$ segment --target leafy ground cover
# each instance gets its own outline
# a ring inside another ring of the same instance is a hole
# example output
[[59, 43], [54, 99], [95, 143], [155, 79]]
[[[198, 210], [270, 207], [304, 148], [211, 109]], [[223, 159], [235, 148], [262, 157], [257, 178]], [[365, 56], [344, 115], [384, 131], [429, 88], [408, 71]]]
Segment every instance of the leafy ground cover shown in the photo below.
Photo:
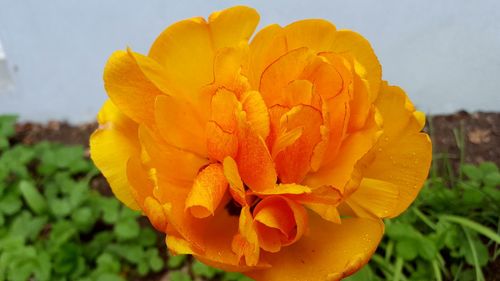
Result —
[[[167, 257], [163, 237], [151, 228], [139, 213], [128, 210], [112, 197], [99, 174], [86, 155], [86, 149], [80, 145], [65, 145], [34, 138], [29, 142], [19, 141], [19, 130], [15, 129], [16, 118], [12, 116], [0, 116], [0, 280], [170, 280], [174, 281], [207, 280], [239, 281], [250, 280], [240, 274], [224, 272], [207, 266], [187, 256]], [[461, 280], [497, 280], [500, 234], [500, 175], [496, 163], [481, 161], [478, 165], [464, 164], [470, 160], [464, 152], [471, 139], [467, 128], [456, 126], [451, 136], [458, 149], [438, 152], [428, 181], [415, 203], [399, 218], [386, 222], [386, 235], [370, 264], [348, 280]], [[70, 136], [70, 142], [86, 141], [93, 126], [86, 126], [80, 133], [46, 134], [41, 129], [38, 134], [56, 138]], [[472, 135], [472, 140], [485, 141], [476, 135]], [[29, 133], [37, 132], [32, 126]], [[445, 143], [441, 138], [436, 144]]]

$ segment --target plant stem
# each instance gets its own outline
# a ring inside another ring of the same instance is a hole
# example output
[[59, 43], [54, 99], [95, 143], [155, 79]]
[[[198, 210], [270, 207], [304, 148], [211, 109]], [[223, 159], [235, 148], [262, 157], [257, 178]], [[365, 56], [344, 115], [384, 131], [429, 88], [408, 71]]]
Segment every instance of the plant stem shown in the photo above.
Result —
[[436, 224], [431, 221], [425, 214], [421, 212], [418, 208], [414, 207], [412, 209], [416, 216], [420, 219], [428, 226], [433, 230], [436, 230]]
[[479, 281], [484, 281], [484, 277], [482, 272], [481, 267], [479, 264], [476, 248], [475, 247], [471, 237], [470, 238], [469, 230], [462, 226], [463, 230], [464, 231], [470, 247], [471, 249], [472, 254], [474, 262], [475, 269], [476, 275], [476, 280]]
[[439, 218], [446, 221], [453, 222], [459, 224], [463, 227], [465, 227], [475, 231], [478, 233], [483, 235], [496, 242], [496, 243], [500, 243], [500, 235], [499, 235], [492, 230], [480, 224], [466, 218], [458, 216], [450, 215], [443, 215]]
[[403, 266], [403, 259], [400, 257], [399, 256], [396, 260], [396, 262], [394, 270], [393, 281], [399, 281], [401, 278]]

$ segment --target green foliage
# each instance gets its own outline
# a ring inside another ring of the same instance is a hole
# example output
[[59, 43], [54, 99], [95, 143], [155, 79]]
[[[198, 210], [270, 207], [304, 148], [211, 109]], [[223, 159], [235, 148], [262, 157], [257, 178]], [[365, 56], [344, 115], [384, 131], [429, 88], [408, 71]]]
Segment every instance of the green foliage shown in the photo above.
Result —
[[435, 174], [427, 182], [416, 201], [406, 212], [396, 219], [386, 220], [386, 235], [377, 252], [368, 266], [347, 280], [373, 280], [455, 280], [459, 281], [484, 280], [483, 269], [489, 262], [494, 261], [500, 253], [498, 246], [500, 242], [499, 228], [500, 216], [500, 174], [497, 166], [490, 162], [485, 162], [478, 165], [465, 164], [461, 165], [462, 178], [447, 178], [439, 177]]
[[31, 146], [10, 143], [9, 139], [15, 131], [13, 127], [16, 117], [0, 117], [0, 281], [49, 280], [100, 280], [119, 281], [163, 270], [166, 265], [158, 250], [159, 236], [149, 227], [140, 227], [137, 219], [141, 215], [124, 207], [113, 197], [105, 197], [89, 187], [90, 180], [99, 173], [89, 159], [85, 158], [83, 146], [65, 146], [53, 143], [44, 142]]

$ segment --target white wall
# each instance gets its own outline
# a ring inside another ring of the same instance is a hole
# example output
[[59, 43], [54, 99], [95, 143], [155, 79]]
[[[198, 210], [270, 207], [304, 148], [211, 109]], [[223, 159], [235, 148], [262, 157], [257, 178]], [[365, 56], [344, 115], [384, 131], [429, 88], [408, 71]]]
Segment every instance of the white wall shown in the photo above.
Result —
[[444, 113], [462, 109], [500, 111], [500, 0], [431, 0], [409, 1], [403, 0], [379, 1], [287, 0], [209, 1], [205, 0], [185, 1], [150, 0], [146, 1], [116, 0], [45, 0], [0, 0], [0, 39], [7, 57], [8, 68], [15, 87], [10, 90], [0, 90], [0, 113], [19, 113], [24, 120], [45, 121], [49, 119], [66, 119], [72, 122], [88, 121], [93, 119], [105, 97], [102, 82], [102, 70], [108, 56], [115, 50], [131, 46], [134, 50], [145, 53], [157, 35], [170, 24], [181, 19], [198, 15], [207, 16], [213, 11], [237, 4], [246, 4], [257, 8], [261, 14], [261, 27], [270, 23], [277, 22], [283, 25], [302, 18], [325, 18], [336, 24], [338, 28], [348, 28], [359, 32], [370, 40], [383, 65], [383, 78], [403, 87], [420, 109], [433, 113]]

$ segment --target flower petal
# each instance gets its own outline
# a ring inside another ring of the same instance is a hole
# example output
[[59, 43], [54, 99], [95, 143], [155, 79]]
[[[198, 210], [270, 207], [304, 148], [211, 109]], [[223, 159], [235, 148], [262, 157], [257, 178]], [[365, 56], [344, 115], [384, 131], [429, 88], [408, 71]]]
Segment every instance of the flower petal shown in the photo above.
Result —
[[236, 160], [241, 178], [246, 185], [253, 190], [256, 191], [267, 189], [275, 185], [277, 178], [277, 176], [273, 161], [265, 143], [262, 138], [257, 133], [247, 126], [240, 135], [239, 140], [239, 151]]
[[[257, 229], [259, 233], [259, 239], [263, 248], [268, 251], [274, 252], [284, 246], [290, 245], [299, 240], [307, 229], [307, 212], [301, 205], [283, 196], [271, 196], [265, 198], [257, 204], [253, 212], [254, 219], [257, 223]], [[280, 244], [276, 246], [276, 242], [273, 247], [265, 247], [269, 244], [267, 240], [276, 241], [276, 236], [279, 237]], [[270, 229], [278, 230], [273, 233], [268, 230]]]
[[214, 214], [215, 211], [220, 204], [223, 197], [227, 189], [228, 183], [224, 175], [222, 164], [214, 163], [201, 170], [195, 180], [192, 188], [186, 200], [186, 210], [189, 210], [194, 217], [200, 218], [204, 218]]
[[[321, 139], [320, 130], [319, 128], [323, 121], [320, 111], [310, 106], [298, 105], [283, 115], [280, 119], [280, 131], [285, 132], [291, 132], [297, 128], [302, 128], [300, 136], [286, 148], [279, 152], [272, 150], [276, 155], [275, 159], [276, 169], [281, 182], [286, 183], [300, 183], [306, 175], [311, 170], [311, 157], [315, 146]], [[278, 136], [278, 141], [280, 140], [280, 136]]]
[[285, 93], [286, 86], [292, 81], [297, 79], [301, 79], [301, 75], [304, 69], [316, 55], [306, 48], [299, 48], [291, 51], [282, 56], [268, 66], [262, 74], [260, 85], [260, 91], [264, 100], [269, 108], [270, 107], [276, 104], [282, 104], [286, 100]]
[[247, 205], [245, 191], [243, 183], [239, 174], [237, 165], [234, 159], [230, 157], [226, 157], [223, 161], [223, 166], [224, 174], [229, 184], [230, 190], [230, 194], [231, 192], [233, 198], [242, 206]]
[[115, 106], [126, 115], [137, 123], [144, 123], [150, 125], [155, 124], [154, 112], [153, 110], [156, 97], [163, 94], [144, 74], [138, 65], [134, 57], [128, 51], [116, 51], [111, 56], [106, 64], [104, 71], [104, 85], [107, 93]]
[[260, 93], [256, 91], [249, 91], [242, 96], [241, 101], [243, 109], [246, 113], [247, 120], [252, 128], [265, 140], [269, 134], [270, 129], [269, 118], [269, 113], [265, 103]]
[[118, 108], [108, 99], [101, 109], [97, 118], [100, 126], [90, 137], [90, 153], [93, 161], [106, 178], [110, 185], [113, 192], [117, 198], [130, 208], [136, 210], [140, 208], [132, 195], [127, 178], [126, 167], [129, 158], [140, 153], [140, 147], [137, 134], [137, 124], [118, 110]]
[[265, 69], [274, 61], [287, 52], [287, 44], [283, 29], [277, 23], [264, 28], [257, 33], [250, 44], [249, 59], [249, 63], [243, 67], [243, 72], [248, 78], [253, 89], [259, 89], [261, 76]]
[[369, 123], [365, 129], [349, 135], [343, 142], [335, 159], [321, 168], [316, 173], [312, 173], [307, 176], [304, 183], [311, 187], [332, 186], [339, 190], [343, 193], [346, 185], [351, 178], [354, 171], [354, 166], [374, 145], [380, 135], [378, 125]]
[[178, 22], [170, 26], [160, 34], [152, 46], [149, 52], [149, 56], [158, 62], [167, 71], [165, 79], [168, 79], [171, 92], [175, 92], [182, 93], [187, 96], [197, 90], [202, 86], [206, 85], [213, 81], [213, 69], [214, 51], [212, 45], [212, 39], [209, 24], [202, 18], [193, 18]]
[[259, 260], [260, 252], [260, 248], [257, 233], [254, 226], [254, 221], [249, 206], [244, 206], [241, 211], [239, 219], [239, 232], [233, 239], [232, 247], [234, 251], [240, 258], [244, 256], [246, 265], [253, 266], [257, 265]]
[[162, 138], [158, 134], [144, 126], [139, 126], [139, 136], [140, 142], [143, 148], [143, 153], [147, 154], [152, 167], [154, 167], [161, 174], [163, 178], [174, 184], [191, 187], [192, 184], [200, 168], [208, 164], [208, 159], [199, 156], [193, 153], [176, 148], [164, 142]]
[[387, 182], [396, 186], [400, 189], [396, 207], [389, 215], [389, 217], [395, 217], [405, 210], [413, 201], [422, 187], [424, 182], [427, 177], [430, 166], [432, 155], [432, 145], [428, 135], [424, 133], [419, 133], [422, 127], [422, 118], [415, 114], [415, 109], [402, 90], [396, 87], [387, 86], [384, 83], [377, 99], [376, 104], [384, 121], [384, 132], [380, 138], [376, 146], [366, 157], [362, 164], [367, 168], [362, 171], [364, 177], [370, 178]]
[[259, 21], [260, 16], [255, 9], [243, 6], [236, 6], [224, 10], [212, 13], [209, 18], [209, 23], [215, 49], [217, 49], [228, 46], [234, 46], [242, 42], [247, 42], [255, 30]]
[[[346, 202], [359, 217], [371, 217], [375, 216], [379, 218], [385, 218], [392, 214], [398, 204], [399, 194], [399, 188], [395, 185], [388, 182], [365, 177], [361, 181], [357, 190], [347, 198]], [[367, 212], [372, 215], [366, 215]]]
[[164, 95], [157, 97], [154, 111], [156, 122], [160, 134], [167, 143], [177, 148], [185, 150], [197, 154], [203, 158], [207, 155], [205, 127], [205, 123], [197, 117], [191, 104], [183, 100], [169, 96]]
[[370, 93], [370, 101], [374, 101], [379, 90], [382, 74], [381, 66], [369, 42], [358, 33], [348, 30], [340, 30], [335, 33], [335, 39], [331, 49], [332, 52], [349, 56], [355, 60], [354, 67], [355, 72], [368, 82]]
[[284, 29], [288, 46], [288, 50], [292, 50], [303, 47], [307, 47], [317, 52], [329, 50], [333, 43], [334, 42], [336, 29], [334, 25], [326, 20], [316, 19], [307, 19], [305, 20], [297, 21], [287, 25]]
[[326, 221], [315, 215], [309, 214], [309, 232], [296, 243], [284, 248], [279, 253], [263, 255], [270, 260], [272, 266], [269, 270], [256, 270], [245, 274], [257, 280], [263, 280], [270, 281], [279, 280], [302, 281], [333, 280], [338, 280], [353, 273], [366, 263], [374, 252], [383, 235], [383, 223], [379, 220], [356, 218], [344, 219], [341, 224], [336, 224]]

